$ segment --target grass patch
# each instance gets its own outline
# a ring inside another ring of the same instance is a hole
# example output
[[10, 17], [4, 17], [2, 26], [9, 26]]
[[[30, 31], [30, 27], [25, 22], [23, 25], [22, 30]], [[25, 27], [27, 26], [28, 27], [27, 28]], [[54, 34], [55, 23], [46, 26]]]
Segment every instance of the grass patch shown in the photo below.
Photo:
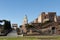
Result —
[[0, 40], [60, 40], [60, 36], [25, 36], [23, 37], [0, 37]]

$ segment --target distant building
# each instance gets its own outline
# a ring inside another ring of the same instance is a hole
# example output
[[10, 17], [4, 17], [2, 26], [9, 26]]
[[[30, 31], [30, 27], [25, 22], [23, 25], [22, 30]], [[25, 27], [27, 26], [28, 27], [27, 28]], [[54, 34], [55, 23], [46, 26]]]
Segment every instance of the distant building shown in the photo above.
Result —
[[27, 32], [26, 25], [27, 23], [28, 25], [28, 19], [26, 14], [23, 21], [23, 23], [20, 29], [22, 30], [22, 33], [26, 33]]
[[40, 16], [39, 14], [38, 21], [38, 23], [44, 23], [46, 21], [50, 20], [51, 21], [55, 21], [56, 22], [57, 21], [57, 17], [56, 12], [48, 12], [47, 14], [44, 12], [42, 12]]
[[22, 25], [28, 24], [28, 20], [27, 15], [25, 15], [23, 20], [23, 24]]
[[38, 19], [39, 18], [35, 19], [32, 23], [38, 23]]
[[18, 24], [12, 24], [13, 29], [16, 30], [18, 28]]

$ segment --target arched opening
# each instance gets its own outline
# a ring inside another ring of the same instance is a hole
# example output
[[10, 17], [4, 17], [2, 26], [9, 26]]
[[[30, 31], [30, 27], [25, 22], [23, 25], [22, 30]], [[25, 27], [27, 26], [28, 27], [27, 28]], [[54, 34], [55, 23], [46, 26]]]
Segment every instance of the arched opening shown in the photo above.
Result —
[[55, 34], [55, 27], [52, 27], [52, 34]]

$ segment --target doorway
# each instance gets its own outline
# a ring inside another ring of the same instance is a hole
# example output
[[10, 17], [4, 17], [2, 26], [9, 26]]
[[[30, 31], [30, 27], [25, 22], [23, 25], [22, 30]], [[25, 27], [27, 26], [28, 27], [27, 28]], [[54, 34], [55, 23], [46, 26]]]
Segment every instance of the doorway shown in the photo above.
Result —
[[54, 27], [52, 27], [52, 34], [56, 34], [55, 33], [56, 28]]

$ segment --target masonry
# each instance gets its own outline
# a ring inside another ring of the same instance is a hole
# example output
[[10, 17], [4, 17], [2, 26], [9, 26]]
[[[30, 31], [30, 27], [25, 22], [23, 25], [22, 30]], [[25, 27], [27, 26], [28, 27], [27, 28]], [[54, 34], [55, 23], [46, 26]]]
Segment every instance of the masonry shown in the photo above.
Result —
[[[60, 21], [59, 19], [60, 19], [60, 17], [59, 17], [56, 15], [56, 12], [47, 12], [47, 13], [46, 12], [43, 12], [33, 22], [30, 23], [27, 23], [27, 21], [26, 20], [29, 20], [27, 19], [25, 20], [26, 23], [28, 24], [26, 24], [21, 26], [22, 31], [25, 31], [25, 33], [26, 35], [59, 35], [60, 34], [60, 22], [59, 22]], [[24, 28], [23, 30], [22, 28]], [[59, 20], [59, 21], [58, 20]], [[23, 34], [24, 34], [24, 33]]]

